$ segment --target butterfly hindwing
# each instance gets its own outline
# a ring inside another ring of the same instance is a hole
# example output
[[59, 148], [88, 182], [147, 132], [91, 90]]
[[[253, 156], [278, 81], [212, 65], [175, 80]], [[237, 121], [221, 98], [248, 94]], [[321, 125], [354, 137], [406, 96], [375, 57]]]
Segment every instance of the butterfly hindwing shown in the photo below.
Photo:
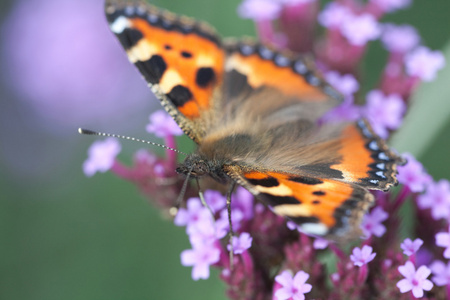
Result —
[[396, 175], [396, 169], [398, 164], [402, 164], [403, 160], [387, 146], [387, 144], [375, 134], [370, 125], [366, 120], [362, 119], [354, 123], [350, 124], [345, 127], [340, 137], [340, 147], [338, 151], [341, 158], [337, 164], [330, 166], [341, 173], [344, 181], [355, 183], [366, 188], [386, 191], [392, 186], [397, 184]]
[[327, 179], [301, 176], [294, 174], [281, 173], [274, 171], [266, 171], [246, 170], [236, 166], [230, 166], [227, 171], [237, 182], [247, 188], [257, 197], [269, 205], [275, 213], [287, 217], [296, 223], [304, 232], [315, 235], [333, 237], [359, 233], [357, 229], [363, 216], [372, 204], [373, 196], [366, 189], [354, 184]]
[[210, 123], [211, 112], [215, 111], [214, 96], [221, 84], [225, 57], [225, 52], [222, 47], [220, 38], [216, 35], [215, 31], [207, 25], [188, 18], [173, 14], [144, 3], [107, 0], [105, 10], [110, 27], [126, 50], [129, 59], [139, 70], [164, 107], [186, 133], [199, 144], [205, 133], [205, 126]]

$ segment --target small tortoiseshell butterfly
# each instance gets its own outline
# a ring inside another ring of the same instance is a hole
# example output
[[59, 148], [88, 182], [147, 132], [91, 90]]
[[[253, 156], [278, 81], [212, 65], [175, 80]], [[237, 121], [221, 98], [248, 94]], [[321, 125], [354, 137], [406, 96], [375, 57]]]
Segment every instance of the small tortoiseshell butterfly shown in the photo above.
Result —
[[250, 40], [221, 40], [212, 28], [205, 24], [183, 16], [179, 16], [142, 2], [106, 0], [106, 14], [110, 27], [125, 49], [131, 62], [135, 64], [165, 109], [188, 136], [198, 144], [197, 152], [188, 156], [177, 171], [197, 177], [208, 175], [222, 183], [236, 183], [244, 187], [273, 209], [274, 213], [287, 217], [296, 223], [307, 233], [334, 238], [340, 238], [357, 232], [362, 218], [374, 200], [369, 190], [386, 190], [396, 183], [396, 165], [402, 161], [373, 131], [367, 121], [323, 123], [319, 122], [322, 115], [342, 101], [342, 96], [323, 80], [311, 61], [291, 53], [278, 52], [269, 47]]

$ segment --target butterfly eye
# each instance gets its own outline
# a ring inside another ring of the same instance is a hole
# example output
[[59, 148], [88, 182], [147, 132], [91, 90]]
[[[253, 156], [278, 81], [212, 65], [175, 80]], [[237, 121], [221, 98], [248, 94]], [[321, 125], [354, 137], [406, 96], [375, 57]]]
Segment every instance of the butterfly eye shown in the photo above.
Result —
[[209, 168], [206, 162], [202, 160], [195, 163], [192, 173], [196, 176], [201, 176], [206, 174], [209, 173]]

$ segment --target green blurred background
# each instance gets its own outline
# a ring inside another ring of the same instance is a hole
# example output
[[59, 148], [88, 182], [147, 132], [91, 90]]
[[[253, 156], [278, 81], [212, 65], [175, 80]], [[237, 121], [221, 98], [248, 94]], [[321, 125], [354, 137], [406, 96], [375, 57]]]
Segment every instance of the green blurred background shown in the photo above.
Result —
[[[1, 83], [0, 89], [0, 299], [54, 300], [97, 299], [224, 299], [224, 286], [218, 279], [218, 273], [214, 270], [209, 280], [194, 282], [190, 277], [191, 269], [181, 266], [179, 257], [182, 250], [190, 248], [184, 230], [163, 219], [157, 210], [148, 203], [131, 184], [117, 178], [111, 174], [99, 174], [87, 179], [82, 172], [81, 166], [86, 157], [86, 151], [94, 139], [76, 134], [77, 127], [45, 123], [43, 118], [6, 83]], [[417, 155], [435, 179], [444, 178], [450, 179], [450, 67], [448, 63], [446, 69], [441, 71], [437, 81], [422, 86], [416, 96], [414, 105], [404, 127], [392, 141], [401, 152], [408, 151]], [[426, 46], [444, 51], [448, 62], [450, 58], [450, 0], [415, 0], [410, 9], [392, 14], [384, 19], [397, 23], [408, 23], [417, 27]], [[240, 19], [235, 12], [240, 0], [166, 0], [152, 2], [173, 11], [205, 20], [213, 24], [223, 36], [255, 35], [252, 21]], [[122, 118], [111, 117], [97, 121], [80, 121], [79, 126], [88, 125], [92, 128], [156, 140], [144, 131], [149, 113], [158, 106], [145, 103], [144, 109], [139, 109]], [[364, 67], [366, 90], [376, 83], [386, 55], [377, 41], [368, 54]], [[132, 153], [141, 146], [133, 143], [123, 143], [123, 150], [119, 158], [129, 162]], [[6, 19], [16, 2], [3, 0], [0, 4], [0, 17]], [[92, 108], [88, 105], [80, 108], [90, 112]], [[2, 79], [11, 75], [3, 70]], [[103, 19], [100, 9], [96, 14]]]

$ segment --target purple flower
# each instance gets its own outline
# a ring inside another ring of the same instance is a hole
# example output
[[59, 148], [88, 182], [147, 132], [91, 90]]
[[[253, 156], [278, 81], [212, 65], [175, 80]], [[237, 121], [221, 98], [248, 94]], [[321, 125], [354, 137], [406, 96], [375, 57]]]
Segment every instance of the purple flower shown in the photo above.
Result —
[[97, 172], [105, 172], [109, 170], [113, 165], [116, 157], [121, 151], [121, 146], [118, 140], [114, 138], [107, 138], [106, 140], [100, 141], [96, 141], [92, 144], [88, 150], [88, 158], [83, 164], [83, 170], [86, 176], [93, 176]]
[[402, 155], [407, 161], [406, 165], [402, 166], [398, 166], [398, 173], [397, 178], [400, 183], [408, 187], [411, 191], [416, 193], [424, 191], [427, 184], [432, 180], [430, 175], [425, 171], [421, 163], [416, 160], [410, 153], [406, 153]]
[[301, 300], [305, 299], [304, 294], [308, 293], [312, 290], [312, 285], [306, 283], [310, 275], [302, 271], [297, 272], [293, 278], [291, 272], [285, 270], [279, 275], [274, 278], [276, 282], [282, 286], [279, 289], [275, 290], [275, 299], [280, 300], [285, 300], [291, 298], [295, 300]]
[[319, 14], [318, 19], [319, 23], [323, 26], [329, 28], [340, 28], [346, 19], [350, 16], [352, 16], [352, 12], [345, 6], [342, 5], [335, 2], [329, 2], [325, 7], [323, 11]]
[[330, 84], [336, 89], [340, 92], [346, 97], [352, 96], [355, 93], [359, 90], [359, 84], [358, 82], [353, 75], [349, 74], [346, 74], [342, 75], [335, 71], [330, 71], [325, 74], [325, 77], [328, 83]]
[[205, 201], [210, 208], [215, 213], [221, 210], [225, 207], [226, 207], [226, 197], [219, 192], [214, 190], [206, 190], [204, 193], [204, 197]]
[[361, 46], [365, 45], [368, 41], [377, 39], [380, 35], [381, 31], [380, 27], [376, 19], [373, 15], [365, 13], [357, 16], [353, 15], [354, 16], [349, 15], [344, 19], [340, 29], [343, 36], [345, 36], [350, 43], [355, 46]]
[[[252, 246], [252, 238], [249, 233], [245, 232], [244, 232], [238, 237], [233, 237], [232, 242], [233, 240], [233, 250], [234, 254], [241, 254]], [[231, 245], [227, 245], [227, 249], [231, 252]]]
[[204, 244], [200, 246], [194, 246], [193, 249], [184, 250], [181, 254], [181, 264], [184, 266], [193, 266], [192, 272], [192, 276], [193, 280], [204, 279], [209, 278], [210, 273], [209, 266], [218, 262], [220, 257], [220, 250], [213, 244]]
[[450, 216], [450, 184], [448, 180], [443, 179], [436, 183], [432, 182], [427, 185], [425, 193], [418, 196], [417, 201], [419, 207], [423, 209], [431, 208], [431, 212], [433, 219], [437, 220], [442, 218], [447, 220]]
[[420, 37], [415, 28], [409, 25], [402, 25], [398, 26], [393, 24], [385, 24], [383, 26], [382, 41], [387, 50], [397, 53], [405, 53], [417, 46], [420, 40]]
[[322, 118], [325, 122], [337, 120], [345, 120], [352, 121], [357, 120], [360, 116], [360, 107], [355, 105], [354, 104], [353, 94], [357, 92], [359, 88], [359, 84], [353, 75], [349, 74], [341, 75], [338, 72], [332, 71], [325, 73], [325, 77], [329, 84], [330, 84], [336, 89], [343, 94], [345, 99], [342, 104], [326, 113], [324, 117]]
[[173, 119], [170, 115], [163, 110], [158, 110], [150, 115], [149, 120], [150, 118], [150, 123], [146, 127], [147, 132], [154, 133], [157, 137], [164, 138], [170, 136], [179, 136], [183, 134], [183, 132], [178, 125]]
[[291, 230], [298, 230], [298, 225], [294, 222], [289, 220], [286, 222], [286, 226]]
[[408, 7], [411, 3], [411, 0], [371, 0], [371, 4], [372, 3], [376, 4], [379, 7], [385, 12], [392, 12], [399, 9], [403, 9]]
[[439, 232], [441, 233], [437, 233], [435, 237], [436, 239], [436, 245], [440, 247], [444, 247], [447, 249], [445, 249], [443, 254], [445, 258], [449, 259], [450, 257], [450, 233], [448, 232]]
[[231, 206], [233, 211], [237, 210], [241, 212], [244, 220], [249, 220], [253, 218], [254, 214], [254, 197], [249, 191], [242, 187], [237, 187], [236, 192], [232, 195], [231, 202]]
[[282, 6], [278, 1], [268, 0], [245, 0], [238, 6], [238, 15], [242, 18], [252, 19], [256, 21], [265, 20], [273, 20], [279, 17], [282, 7]]
[[[243, 212], [237, 209], [232, 209], [231, 212], [231, 217], [233, 229], [233, 231], [237, 231], [241, 228], [242, 224], [243, 219], [244, 221], [244, 216]], [[222, 225], [224, 229], [229, 230], [229, 226], [228, 211], [229, 210], [225, 209], [220, 212], [220, 216], [217, 222]]]
[[404, 241], [400, 246], [402, 250], [403, 250], [405, 255], [410, 256], [416, 253], [418, 250], [423, 244], [423, 240], [422, 240], [419, 238], [418, 238], [413, 241], [409, 238], [408, 238], [404, 240]]
[[438, 286], [450, 285], [450, 262], [447, 262], [447, 266], [444, 262], [440, 261], [434, 261], [430, 266], [430, 268], [434, 276], [433, 275], [432, 281]]
[[151, 94], [132, 65], [124, 57], [124, 52], [106, 25], [103, 12], [103, 1], [97, 0], [62, 1], [58, 0], [17, 0], [6, 21], [2, 25], [2, 38], [0, 42], [3, 66], [6, 76], [7, 84], [42, 117], [42, 122], [50, 122], [52, 128], [59, 128], [64, 125], [69, 128], [102, 120], [110, 120], [113, 116], [119, 124], [144, 106]]
[[345, 98], [344, 102], [335, 108], [328, 111], [321, 119], [321, 121], [328, 122], [338, 121], [342, 120], [349, 121], [354, 121], [361, 118], [361, 107], [354, 104], [354, 100], [352, 96], [350, 96]]
[[399, 96], [394, 94], [386, 96], [379, 90], [375, 90], [368, 93], [366, 106], [364, 110], [364, 115], [370, 122], [375, 132], [383, 138], [387, 138], [390, 130], [395, 130], [401, 125], [406, 108], [405, 104]]
[[350, 258], [353, 262], [355, 266], [359, 266], [360, 267], [364, 265], [373, 260], [376, 255], [376, 253], [372, 253], [373, 249], [371, 246], [365, 245], [361, 249], [357, 247], [353, 248], [352, 255], [350, 255]]
[[377, 206], [368, 214], [364, 216], [361, 224], [361, 228], [366, 238], [369, 238], [372, 234], [380, 238], [386, 231], [386, 227], [382, 224], [388, 217], [388, 213], [384, 211], [381, 207]]
[[204, 207], [199, 198], [190, 198], [187, 202], [187, 209], [181, 208], [178, 212], [174, 220], [175, 225], [180, 226], [186, 226], [186, 231], [190, 238], [192, 244], [199, 244], [207, 242], [210, 243], [224, 237], [228, 230], [228, 220], [221, 220], [215, 221], [210, 211], [207, 207]]
[[412, 290], [414, 297], [419, 298], [423, 297], [424, 294], [424, 290], [428, 291], [432, 289], [433, 285], [431, 281], [426, 278], [431, 274], [431, 270], [427, 266], [422, 266], [416, 271], [414, 265], [411, 261], [407, 261], [404, 265], [398, 267], [398, 270], [405, 278], [401, 280], [397, 283], [397, 287], [399, 288], [401, 293], [404, 293]]
[[314, 239], [313, 248], [316, 249], [324, 249], [328, 247], [329, 243], [327, 240], [320, 238], [316, 238]]
[[201, 217], [202, 212], [205, 208], [202, 204], [199, 198], [189, 198], [187, 201], [186, 205], [186, 209], [182, 208], [180, 208], [174, 220], [175, 225], [180, 226], [188, 226], [193, 223], [197, 222]]
[[432, 51], [424, 46], [420, 46], [406, 55], [405, 60], [406, 69], [407, 73], [411, 76], [415, 76], [425, 81], [431, 81], [435, 79], [437, 72], [445, 66], [445, 59], [442, 53], [438, 51]]

